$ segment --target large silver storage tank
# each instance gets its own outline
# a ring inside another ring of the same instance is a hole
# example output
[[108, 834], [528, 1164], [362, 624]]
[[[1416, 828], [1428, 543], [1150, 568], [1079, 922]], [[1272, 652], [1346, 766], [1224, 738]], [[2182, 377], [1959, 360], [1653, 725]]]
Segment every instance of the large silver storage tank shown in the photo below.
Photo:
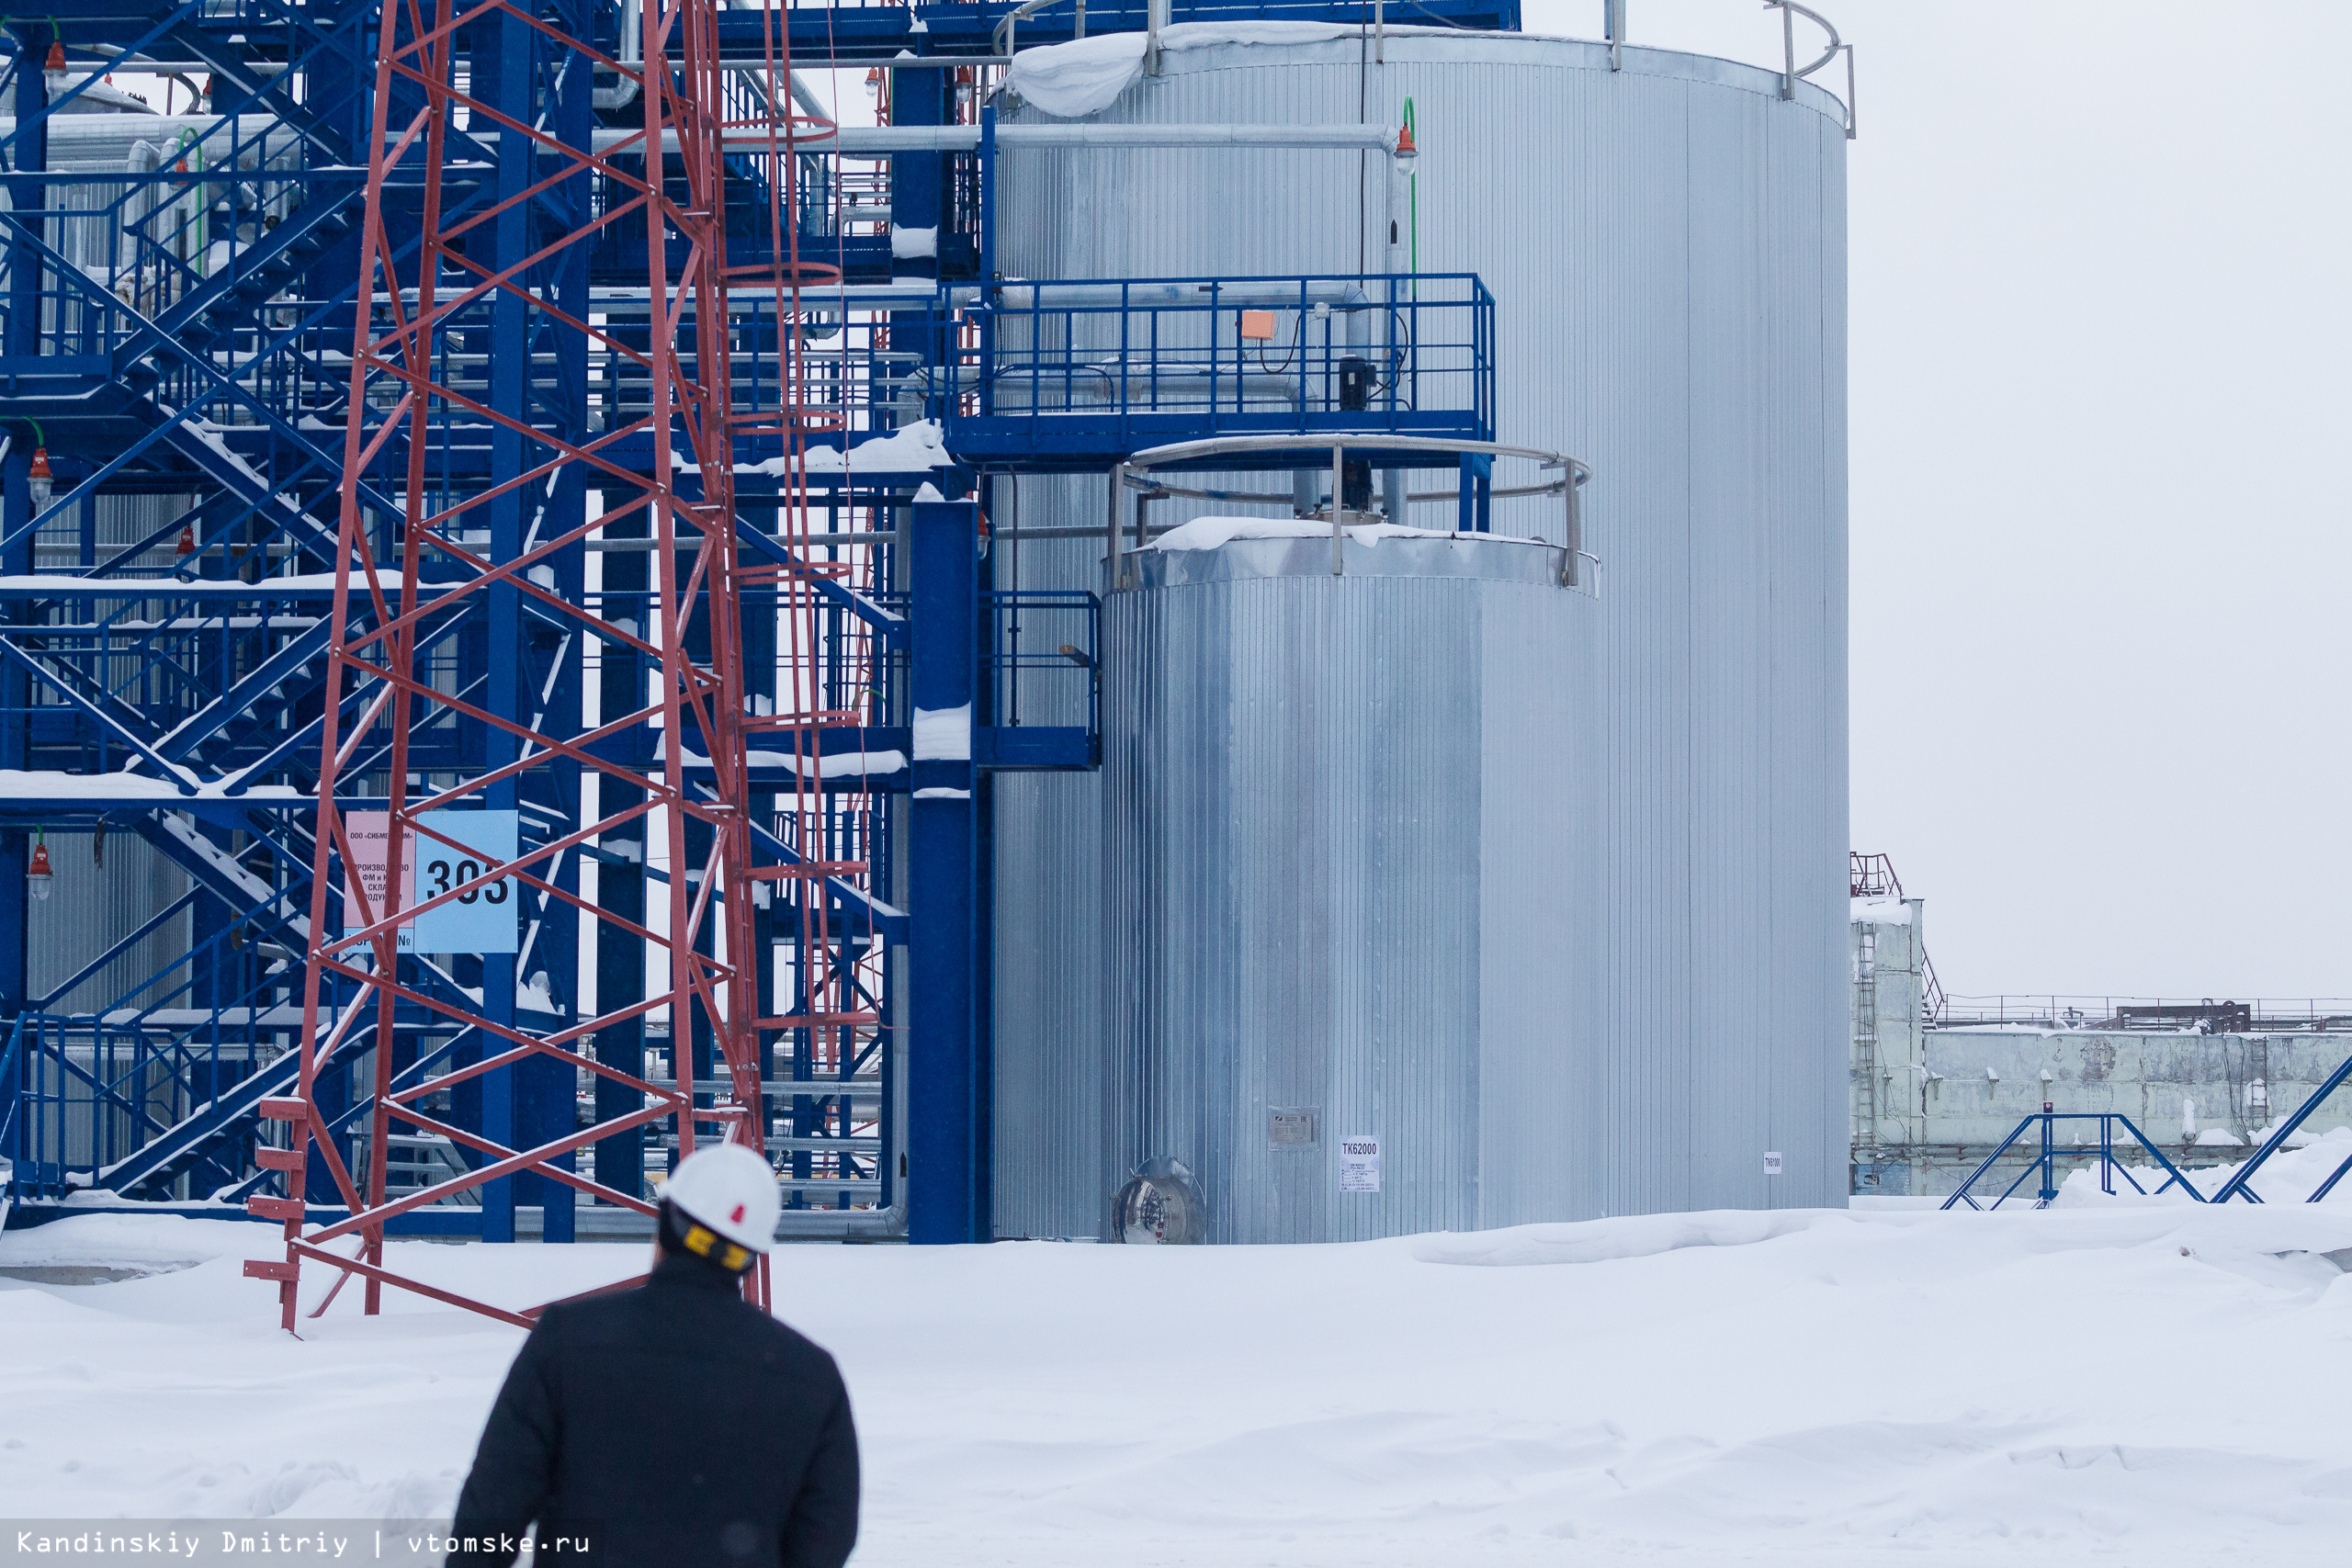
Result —
[[[1463, 886], [1431, 908], [1376, 911], [1413, 942], [1368, 928], [1355, 976], [1326, 998], [1337, 1028], [1379, 1028], [1471, 999], [1459, 966], [1513, 930], [1556, 983], [1536, 1012], [1479, 1014], [1476, 1049], [1385, 1033], [1398, 1072], [1361, 1112], [1386, 1124], [1323, 1129], [1383, 1137], [1384, 1200], [1302, 1232], [1259, 1225], [1272, 1177], [1243, 1161], [1217, 1178], [1198, 1148], [1139, 1146], [1148, 1102], [1105, 977], [1133, 984], [1137, 943], [1194, 953], [1198, 985], [1243, 986], [1229, 963], [1269, 964], [1268, 935], [1317, 919], [1249, 834], [1318, 830], [1276, 774], [1227, 773], [1224, 814], [1250, 832], [1142, 852], [1102, 796], [1122, 776], [1001, 777], [996, 785], [996, 1201], [999, 1235], [1098, 1235], [1123, 1168], [1151, 1155], [1200, 1162], [1208, 1209], [1239, 1236], [1356, 1235], [1694, 1208], [1841, 1203], [1845, 1190], [1846, 507], [1844, 126], [1838, 104], [1807, 84], [1784, 101], [1777, 74], [1714, 59], [1632, 49], [1527, 36], [1391, 29], [1379, 63], [1356, 34], [1270, 42], [1203, 42], [1166, 52], [1162, 76], [1135, 81], [1099, 118], [1123, 122], [1399, 122], [1408, 96], [1416, 107], [1419, 267], [1479, 273], [1498, 299], [1498, 439], [1577, 454], [1597, 470], [1584, 504], [1586, 543], [1605, 563], [1580, 629], [1494, 644], [1486, 603], [1427, 651], [1492, 720], [1514, 701], [1549, 762], [1526, 781], [1566, 845], [1517, 857], [1543, 873], [1498, 881], [1514, 857], [1482, 842], [1475, 934]], [[1100, 149], [1004, 152], [1000, 264], [1008, 276], [1049, 278], [1375, 272], [1389, 265], [1382, 159], [1330, 151]], [[1312, 615], [1372, 618], [1372, 642], [1407, 646], [1439, 584], [1254, 582], [1250, 591], [1343, 595]], [[1202, 914], [1241, 930], [1141, 929], [1162, 917], [1121, 880], [1189, 856], [1227, 892]], [[999, 564], [999, 587], [1100, 586], [1099, 544], [1033, 538]], [[1010, 515], [1024, 527], [1100, 525], [1102, 480], [1024, 479]], [[1125, 690], [1141, 632], [1225, 613], [1120, 604], [1106, 608], [1106, 692]], [[1459, 714], [1441, 702], [1379, 716], [1382, 760], [1435, 761]], [[1234, 619], [1187, 656], [1197, 704], [1251, 622], [1236, 584]], [[1290, 645], [1303, 682], [1356, 679], [1339, 632]], [[1556, 502], [1496, 502], [1496, 531], [1559, 538]], [[1211, 1035], [1146, 1056], [1151, 1069], [1214, 1073], [1230, 1042]], [[1507, 1096], [1464, 1084], [1510, 1051], [1550, 1073]], [[1387, 1196], [1408, 1158], [1449, 1185]], [[1468, 830], [1462, 820], [1414, 824], [1431, 843]], [[1589, 693], [1587, 716], [1542, 705], [1568, 692]], [[1459, 788], [1484, 800], [1488, 784], [1464, 763]], [[1498, 487], [1534, 479], [1498, 464]], [[1472, 1141], [1461, 1096], [1480, 1108]]]

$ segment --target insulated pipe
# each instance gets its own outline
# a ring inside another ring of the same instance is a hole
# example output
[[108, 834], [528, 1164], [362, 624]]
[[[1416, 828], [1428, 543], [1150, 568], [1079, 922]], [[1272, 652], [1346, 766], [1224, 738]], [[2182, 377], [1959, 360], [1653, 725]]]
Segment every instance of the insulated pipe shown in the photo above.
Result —
[[[1120, 284], [1069, 283], [1041, 287], [1006, 282], [994, 290], [1001, 306], [1012, 310], [1190, 307], [1208, 304], [1291, 307], [1333, 306], [1351, 311], [1369, 310], [1374, 304], [1359, 284], [1341, 280], [1308, 280], [1303, 286], [1280, 282]], [[975, 287], [953, 290], [956, 304], [977, 303], [981, 291]]]
[[[991, 39], [992, 59], [999, 62], [1008, 62], [1017, 49], [1017, 23], [1049, 5], [1056, 0], [1028, 0], [1009, 13], [998, 23]], [[1083, 0], [1078, 0], [1076, 20], [1076, 36], [1085, 37]]]
[[1330, 568], [1333, 576], [1343, 575], [1343, 542], [1345, 536], [1345, 446], [1336, 444], [1331, 447]]
[[795, 103], [809, 117], [830, 126], [835, 123], [833, 115], [818, 100], [799, 72], [790, 72], [789, 84], [791, 96]]
[[1157, 78], [1162, 74], [1162, 49], [1161, 35], [1170, 23], [1172, 8], [1169, 0], [1147, 0], [1147, 31], [1144, 68], [1146, 75]]
[[[999, 124], [996, 134], [1000, 148], [1084, 146], [1102, 147], [1175, 147], [1225, 145], [1366, 150], [1394, 152], [1394, 138], [1384, 127], [1360, 124], [1253, 124], [1141, 125], [1078, 122], [1068, 124]], [[977, 145], [977, 127], [936, 128], [968, 132]], [[910, 130], [928, 128], [876, 128]]]
[[[623, 64], [634, 66], [641, 63], [642, 31], [638, 0], [623, 0], [619, 29], [619, 60]], [[635, 80], [624, 78], [610, 88], [595, 87], [592, 89], [592, 104], [599, 110], [612, 110], [626, 107], [638, 97], [640, 85]]]
[[[164, 75], [186, 75], [217, 71], [217, 67], [209, 62], [155, 59], [140, 56], [127, 56], [118, 53], [99, 57], [98, 61], [71, 60], [73, 67], [78, 70], [96, 65], [101, 73], [119, 71], [128, 73]], [[282, 75], [293, 68], [288, 64], [276, 62], [241, 62], [240, 69], [259, 75]], [[116, 46], [92, 45], [93, 49], [111, 49]]]
[[[1139, 148], [1227, 146], [1395, 152], [1395, 137], [1385, 127], [1358, 124], [1262, 124], [1138, 125], [1080, 123], [999, 125], [995, 135], [1000, 150], [1072, 147]], [[981, 129], [971, 125], [842, 127], [807, 152], [879, 156], [910, 152], [978, 151]], [[767, 132], [737, 127], [724, 134], [729, 148], [764, 149], [770, 144]], [[594, 148], [599, 152], [642, 136], [640, 131], [605, 127], [594, 131]], [[664, 132], [664, 152], [676, 151], [674, 133]]]
[[1121, 512], [1128, 474], [1127, 465], [1120, 464], [1114, 467], [1110, 480], [1106, 525], [1107, 536], [1107, 585], [1114, 591], [1125, 588], [1120, 536]]
[[[1170, 396], [1198, 395], [1200, 387], [1214, 381], [1249, 398], [1283, 400], [1295, 405], [1299, 401], [1300, 381], [1295, 376], [1270, 371], [1212, 371], [1205, 367], [1182, 366], [1172, 368], [1125, 368], [1125, 379], [1129, 388], [1150, 384]], [[1023, 369], [999, 369], [996, 384], [1018, 389], [1024, 381], [1040, 386], [1066, 386], [1071, 404], [1117, 401], [1123, 375], [1123, 364], [1115, 360], [1069, 367], [1035, 374]], [[983, 384], [978, 367], [927, 367], [893, 378], [895, 384], [927, 395], [975, 390]]]

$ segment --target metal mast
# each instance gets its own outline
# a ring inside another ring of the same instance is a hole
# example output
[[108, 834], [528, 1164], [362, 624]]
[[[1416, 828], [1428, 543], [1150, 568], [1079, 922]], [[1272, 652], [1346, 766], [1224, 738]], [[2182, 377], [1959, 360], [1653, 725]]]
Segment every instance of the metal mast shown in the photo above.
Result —
[[[586, 29], [502, 0], [405, 2], [382, 12], [350, 377], [297, 1095], [265, 1106], [293, 1135], [273, 1160], [294, 1194], [330, 1188], [348, 1215], [305, 1232], [301, 1196], [252, 1201], [286, 1224], [287, 1260], [248, 1267], [279, 1284], [282, 1324], [293, 1329], [304, 1262], [364, 1276], [371, 1313], [385, 1283], [458, 1299], [384, 1269], [385, 1222], [502, 1178], [526, 1176], [645, 1213], [651, 1204], [573, 1169], [576, 1153], [614, 1134], [672, 1119], [682, 1156], [703, 1136], [763, 1141], [762, 1031], [804, 1021], [763, 1018], [752, 880], [802, 882], [851, 868], [800, 860], [755, 867], [734, 486], [737, 426], [797, 436], [790, 264], [728, 267], [727, 79], [718, 63], [715, 0], [675, 0], [643, 7], [640, 65], [605, 57]], [[649, 953], [643, 995], [567, 1018], [542, 976], [578, 950], [582, 915]], [[580, 893], [581, 849], [635, 824], [668, 863], [662, 919], [619, 913]], [[651, 689], [594, 726], [545, 697], [561, 682], [503, 654], [529, 622], [559, 664], [600, 650], [606, 680], [641, 661]], [[587, 309], [587, 252], [614, 232], [642, 239], [648, 308], [641, 339]], [[489, 909], [479, 1007], [469, 1010], [414, 975], [434, 947], [421, 921]], [[365, 1172], [348, 1170], [331, 1136], [322, 1069], [365, 1041], [375, 1043]], [[765, 296], [778, 367], [767, 409], [738, 410], [729, 387], [737, 281]], [[576, 589], [584, 543], [642, 520], [654, 564], [642, 600]], [[602, 1032], [639, 1020], [668, 1022], [674, 1067], [665, 1082], [612, 1066], [587, 1047]], [[469, 1169], [396, 1196], [388, 1190], [389, 1153], [410, 1129], [466, 1148]], [[484, 624], [492, 649], [486, 689], [450, 690], [429, 657], [438, 633]], [[412, 738], [462, 720], [482, 728], [481, 764], [456, 777], [411, 770]], [[642, 128], [598, 151], [584, 108], [596, 72], [636, 90]], [[398, 1061], [395, 1019], [415, 1009], [455, 1028], [429, 1060]], [[575, 1126], [571, 1084], [583, 1073], [615, 1085], [634, 1107]], [[423, 1105], [470, 1085], [484, 1097], [483, 1134]], [[562, 374], [594, 343], [616, 370], [594, 398]], [[792, 125], [770, 121], [763, 173], [790, 177]], [[559, 1116], [516, 1115], [537, 1073]], [[488, 385], [451, 373], [487, 342]], [[784, 592], [783, 609], [814, 621], [810, 594]], [[335, 934], [334, 884], [353, 915]], [[706, 1039], [716, 1081], [697, 1092]]]

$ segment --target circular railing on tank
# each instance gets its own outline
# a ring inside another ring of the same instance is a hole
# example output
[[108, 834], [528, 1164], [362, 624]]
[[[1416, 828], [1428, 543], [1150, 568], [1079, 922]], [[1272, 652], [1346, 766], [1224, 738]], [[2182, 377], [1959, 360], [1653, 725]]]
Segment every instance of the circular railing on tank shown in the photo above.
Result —
[[[1222, 466], [1301, 468], [1302, 454], [1329, 452], [1330, 504], [1297, 513], [1330, 522], [1332, 575], [1343, 574], [1343, 547], [1348, 528], [1393, 519], [1379, 512], [1344, 507], [1350, 451], [1393, 457], [1398, 454], [1526, 459], [1561, 477], [1538, 484], [1486, 490], [1484, 500], [1555, 495], [1563, 498], [1565, 528], [1560, 581], [1563, 587], [1582, 587], [1585, 562], [1598, 560], [1583, 548], [1579, 493], [1594, 473], [1589, 465], [1568, 454], [1498, 443], [1376, 433], [1342, 433], [1306, 437], [1286, 434], [1232, 436], [1171, 444], [1138, 452], [1111, 471], [1106, 527], [1109, 581], [1114, 590], [1134, 586], [1125, 562], [1127, 492], [1135, 492], [1132, 549], [1142, 550], [1149, 541], [1146, 508], [1154, 500], [1181, 497], [1270, 505], [1295, 504], [1296, 493], [1189, 489], [1159, 478], [1159, 470], [1193, 468], [1212, 459], [1257, 459]], [[1462, 499], [1460, 489], [1396, 494], [1408, 502]]]

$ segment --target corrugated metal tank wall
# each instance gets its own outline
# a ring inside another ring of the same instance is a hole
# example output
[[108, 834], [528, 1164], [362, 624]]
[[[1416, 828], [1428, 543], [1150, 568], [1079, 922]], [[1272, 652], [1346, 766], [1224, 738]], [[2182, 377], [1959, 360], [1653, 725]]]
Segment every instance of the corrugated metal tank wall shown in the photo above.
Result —
[[[51, 898], [35, 907], [27, 931], [28, 993], [35, 999], [46, 995], [187, 892], [187, 875], [127, 827], [118, 824], [104, 841], [104, 866], [97, 863], [87, 834], [60, 835], [50, 840], [55, 878]], [[192, 917], [186, 912], [138, 942], [128, 953], [51, 1004], [54, 1012], [81, 1012], [105, 1007], [187, 953], [192, 942]], [[191, 496], [164, 495], [99, 496], [90, 505], [88, 558], [104, 559], [163, 529], [195, 504]], [[70, 518], [45, 527], [35, 545], [40, 565], [52, 569], [85, 560], [82, 519]], [[168, 603], [157, 602], [122, 610], [125, 642], [133, 642], [145, 617], [170, 612]], [[135, 681], [141, 656], [126, 651], [105, 671], [109, 682]], [[174, 561], [173, 543], [168, 541], [143, 553], [138, 564], [161, 570]], [[144, 1006], [164, 1000], [164, 986], [140, 998]]]
[[[103, 844], [104, 865], [97, 864], [87, 832], [49, 837], [53, 868], [52, 896], [31, 908], [27, 931], [28, 994], [34, 998], [45, 997], [117, 943], [129, 937], [187, 891], [188, 876], [127, 828], [116, 827]], [[187, 953], [191, 939], [191, 917], [185, 913], [137, 943], [129, 953], [51, 1003], [49, 1010], [60, 1013], [88, 1012], [107, 1006]], [[141, 996], [133, 1006], [170, 1001], [168, 984]]]
[[[1394, 539], [1348, 546], [1345, 575], [1333, 576], [1325, 540], [1261, 540], [1142, 557], [1142, 586], [1106, 605], [1103, 803], [1110, 931], [1106, 1180], [1165, 1155], [1195, 1171], [1214, 1242], [1305, 1242], [1482, 1226], [1492, 1205], [1589, 1179], [1588, 1149], [1548, 1126], [1521, 1127], [1510, 1104], [1576, 1105], [1589, 1043], [1556, 1023], [1592, 996], [1591, 952], [1559, 890], [1581, 880], [1584, 826], [1558, 807], [1593, 758], [1595, 602], [1558, 584], [1559, 552], [1516, 542]], [[1338, 1143], [1364, 1135], [1381, 1141], [1380, 1190], [1341, 1194]], [[1312, 1140], [1276, 1142], [1276, 1111], [1310, 1116]]]
[[[1846, 803], [1844, 137], [1837, 106], [1809, 85], [1783, 102], [1777, 75], [1721, 61], [1629, 49], [1615, 73], [1600, 45], [1517, 36], [1391, 31], [1381, 65], [1355, 38], [1309, 44], [1218, 44], [1170, 51], [1162, 78], [1135, 83], [1101, 118], [1152, 122], [1397, 121], [1408, 96], [1417, 107], [1419, 267], [1479, 272], [1498, 298], [1499, 439], [1572, 451], [1594, 464], [1586, 539], [1604, 560], [1594, 637], [1600, 755], [1589, 773], [1528, 780], [1589, 837], [1575, 885], [1485, 888], [1496, 928], [1516, 908], [1570, 908], [1595, 969], [1594, 991], [1568, 1016], [1525, 1020], [1557, 1040], [1575, 1080], [1519, 1098], [1482, 1097], [1494, 1134], [1573, 1146], [1549, 1168], [1485, 1185], [1479, 1224], [1715, 1206], [1842, 1201]], [[1387, 207], [1380, 160], [1325, 151], [1063, 150], [1006, 154], [1001, 263], [1009, 276], [1081, 277], [1381, 270]], [[998, 791], [997, 1206], [1001, 1235], [1095, 1234], [1108, 1192], [1074, 1182], [1065, 1145], [1095, 1134], [1104, 1087], [1103, 903], [1074, 840], [1101, 823], [1098, 779], [1011, 780]], [[1030, 525], [1098, 524], [1101, 480], [1030, 480], [1022, 483], [1022, 519]], [[1089, 541], [1031, 542], [1022, 586], [1098, 585], [1100, 550]], [[1557, 536], [1550, 503], [1502, 502], [1497, 530]], [[1018, 849], [1048, 838], [1057, 852], [1023, 861]], [[1786, 1175], [1767, 1180], [1765, 1152], [1782, 1153]]]

